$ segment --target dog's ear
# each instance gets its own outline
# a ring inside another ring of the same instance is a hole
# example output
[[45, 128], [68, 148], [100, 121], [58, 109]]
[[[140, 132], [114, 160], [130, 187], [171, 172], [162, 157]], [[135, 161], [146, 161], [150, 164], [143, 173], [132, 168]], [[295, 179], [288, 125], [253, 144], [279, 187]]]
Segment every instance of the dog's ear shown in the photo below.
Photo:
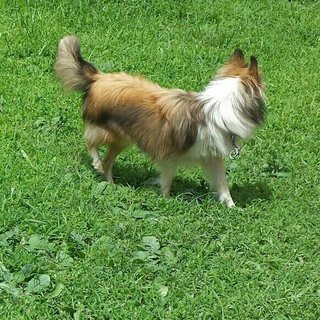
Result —
[[258, 63], [257, 59], [253, 56], [251, 56], [250, 59], [249, 74], [257, 78], [258, 78]]
[[230, 58], [229, 62], [234, 64], [240, 67], [245, 67], [245, 60], [244, 55], [241, 49], [237, 48], [239, 49], [236, 49]]

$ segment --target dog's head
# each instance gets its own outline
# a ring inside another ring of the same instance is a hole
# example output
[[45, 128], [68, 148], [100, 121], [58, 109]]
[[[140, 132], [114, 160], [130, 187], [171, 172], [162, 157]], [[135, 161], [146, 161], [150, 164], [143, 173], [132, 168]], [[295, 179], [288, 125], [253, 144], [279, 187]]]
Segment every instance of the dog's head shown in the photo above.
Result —
[[264, 82], [263, 84], [261, 73], [258, 67], [258, 63], [257, 59], [253, 56], [250, 57], [250, 64], [246, 63], [244, 55], [241, 49], [236, 49], [232, 55], [229, 60], [218, 72], [218, 77], [240, 77], [244, 85], [249, 86], [255, 88], [255, 87], [262, 91], [264, 90]]
[[262, 77], [261, 73], [258, 67], [258, 63], [257, 59], [253, 56], [250, 57], [250, 62], [246, 63], [244, 55], [241, 49], [236, 49], [227, 62], [218, 72], [217, 77], [218, 79], [233, 78], [239, 78], [243, 89], [246, 94], [242, 96], [245, 97], [246, 102], [243, 106], [242, 111], [252, 121], [256, 124], [260, 124], [264, 121], [265, 115], [265, 99], [264, 92], [265, 86]]

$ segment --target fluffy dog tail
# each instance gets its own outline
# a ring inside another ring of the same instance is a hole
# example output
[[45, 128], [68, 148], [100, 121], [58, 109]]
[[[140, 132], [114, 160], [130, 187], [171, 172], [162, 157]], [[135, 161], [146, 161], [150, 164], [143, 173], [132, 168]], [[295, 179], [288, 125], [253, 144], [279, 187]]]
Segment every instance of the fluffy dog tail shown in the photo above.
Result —
[[67, 36], [60, 40], [58, 48], [57, 56], [55, 65], [55, 69], [57, 76], [62, 83], [65, 89], [72, 91], [80, 91], [85, 92], [89, 90], [91, 84], [96, 80], [96, 75], [100, 72], [92, 64], [84, 60], [81, 55], [80, 48], [79, 39], [75, 36]]

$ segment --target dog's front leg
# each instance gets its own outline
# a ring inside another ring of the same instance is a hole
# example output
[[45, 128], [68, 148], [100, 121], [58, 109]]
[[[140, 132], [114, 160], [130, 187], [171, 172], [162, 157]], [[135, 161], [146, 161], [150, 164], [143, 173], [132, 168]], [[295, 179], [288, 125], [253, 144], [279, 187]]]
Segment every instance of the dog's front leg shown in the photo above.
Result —
[[232, 198], [228, 187], [226, 174], [224, 162], [223, 158], [217, 157], [209, 160], [202, 161], [202, 168], [208, 179], [210, 191], [215, 192], [219, 201], [226, 204], [230, 208], [235, 206], [234, 202]]

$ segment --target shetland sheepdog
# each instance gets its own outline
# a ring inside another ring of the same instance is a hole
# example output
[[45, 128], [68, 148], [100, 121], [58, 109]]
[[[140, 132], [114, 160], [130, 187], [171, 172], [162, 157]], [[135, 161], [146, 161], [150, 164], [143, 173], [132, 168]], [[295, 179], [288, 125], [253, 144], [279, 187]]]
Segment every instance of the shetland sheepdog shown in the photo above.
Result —
[[[104, 73], [82, 58], [78, 37], [74, 36], [66, 36], [59, 43], [55, 67], [56, 74], [66, 89], [83, 92], [83, 118], [85, 125], [84, 138], [95, 169], [106, 177], [107, 181], [113, 183], [112, 169], [116, 158], [120, 152], [134, 143], [159, 166], [161, 192], [164, 197], [169, 195], [173, 178], [179, 164], [191, 163], [200, 165], [208, 180], [210, 189], [219, 201], [231, 208], [235, 205], [228, 188], [224, 160], [230, 153], [240, 151], [235, 141], [240, 138], [249, 138], [263, 121], [265, 116], [264, 86], [256, 58], [251, 56], [247, 65], [243, 52], [237, 48], [229, 59], [219, 70], [211, 82], [200, 93], [188, 92], [178, 89], [167, 89], [140, 76], [133, 76], [126, 73]], [[109, 149], [103, 161], [98, 153], [100, 145], [106, 145]]]

